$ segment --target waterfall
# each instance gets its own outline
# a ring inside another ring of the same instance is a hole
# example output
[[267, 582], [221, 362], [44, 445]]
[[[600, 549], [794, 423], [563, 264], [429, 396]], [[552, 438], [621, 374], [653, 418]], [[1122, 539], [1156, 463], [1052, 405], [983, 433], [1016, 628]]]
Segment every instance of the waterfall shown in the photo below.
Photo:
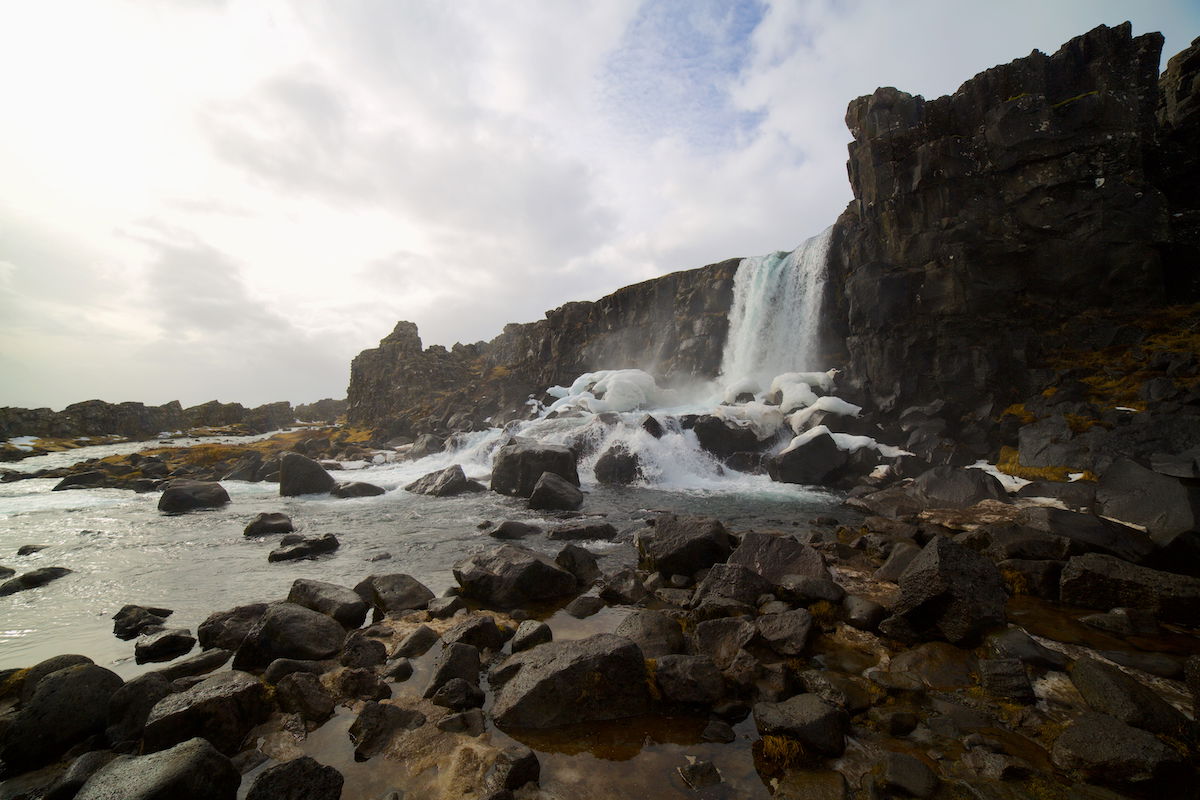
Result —
[[744, 259], [739, 266], [735, 279], [729, 329], [722, 360], [723, 382], [753, 381], [765, 389], [774, 377], [783, 373], [821, 369], [817, 351], [821, 324], [820, 309], [827, 273], [828, 254], [833, 229], [831, 225], [822, 233], [809, 239], [790, 253], [780, 252]]

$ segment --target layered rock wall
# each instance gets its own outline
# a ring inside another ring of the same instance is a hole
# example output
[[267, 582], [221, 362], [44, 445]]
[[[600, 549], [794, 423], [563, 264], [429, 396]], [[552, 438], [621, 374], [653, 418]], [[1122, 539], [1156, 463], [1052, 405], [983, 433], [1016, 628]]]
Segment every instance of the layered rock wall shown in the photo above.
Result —
[[138, 402], [109, 403], [101, 400], [89, 400], [69, 405], [58, 413], [48, 408], [30, 409], [11, 407], [0, 408], [0, 439], [22, 436], [62, 438], [117, 435], [135, 439], [153, 438], [162, 432], [207, 427], [241, 426], [253, 432], [265, 432], [285, 427], [296, 420], [290, 403], [283, 401], [248, 409], [239, 404], [213, 401], [184, 409], [177, 400], [158, 406], [147, 406]]

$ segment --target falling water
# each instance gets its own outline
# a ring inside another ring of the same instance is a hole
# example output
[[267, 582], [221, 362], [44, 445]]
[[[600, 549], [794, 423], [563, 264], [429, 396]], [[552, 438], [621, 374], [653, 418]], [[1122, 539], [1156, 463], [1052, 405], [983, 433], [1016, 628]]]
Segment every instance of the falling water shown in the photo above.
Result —
[[832, 226], [789, 253], [779, 252], [742, 260], [736, 275], [729, 331], [722, 360], [722, 374], [725, 382], [751, 380], [765, 387], [777, 374], [820, 369], [817, 351], [820, 329], [820, 305], [826, 279], [828, 254], [832, 232]]

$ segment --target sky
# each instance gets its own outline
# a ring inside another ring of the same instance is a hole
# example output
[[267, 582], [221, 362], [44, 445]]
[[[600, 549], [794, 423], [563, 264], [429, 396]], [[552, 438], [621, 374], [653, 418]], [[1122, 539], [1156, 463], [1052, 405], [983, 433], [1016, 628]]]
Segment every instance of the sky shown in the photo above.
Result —
[[566, 301], [597, 298], [633, 282], [730, 258], [792, 248], [832, 223], [851, 197], [846, 170], [846, 103], [885, 84], [930, 98], [949, 93], [982, 69], [1058, 45], [1098, 25], [1132, 21], [1134, 33], [1164, 32], [1164, 61], [1200, 35], [1200, 4], [1192, 0], [1129, 3], [1095, 0], [858, 2], [854, 0], [666, 0], [409, 2], [405, 0], [0, 0], [0, 405], [59, 408], [80, 400], [300, 402], [345, 395], [350, 360], [405, 319], [417, 322], [425, 345], [490, 340], [509, 322], [531, 322]]

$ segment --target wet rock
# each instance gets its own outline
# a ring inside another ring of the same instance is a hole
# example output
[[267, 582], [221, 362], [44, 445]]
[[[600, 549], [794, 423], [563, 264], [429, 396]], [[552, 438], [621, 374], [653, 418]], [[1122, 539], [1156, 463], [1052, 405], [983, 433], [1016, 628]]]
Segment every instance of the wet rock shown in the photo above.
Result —
[[256, 777], [246, 796], [246, 800], [340, 800], [345, 779], [335, 767], [322, 765], [309, 756], [303, 756], [266, 769]]
[[365, 704], [348, 732], [351, 740], [355, 745], [354, 757], [356, 761], [364, 761], [384, 751], [394, 735], [402, 730], [413, 730], [425, 724], [426, 719], [425, 715], [414, 709], [401, 708], [391, 704], [371, 701]]
[[311, 494], [329, 493], [336, 485], [336, 480], [316, 461], [296, 452], [285, 452], [280, 456], [279, 471], [279, 496], [297, 496]]
[[1056, 603], [1059, 598], [1059, 586], [1064, 562], [1058, 561], [1025, 560], [1020, 559], [1010, 559], [997, 562], [997, 567], [1008, 591], [1015, 595], [1028, 595], [1042, 598]]
[[397, 658], [386, 663], [382, 671], [384, 678], [389, 681], [402, 682], [406, 681], [412, 676], [414, 669], [410, 660], [406, 658]]
[[581, 520], [557, 526], [548, 532], [547, 538], [553, 541], [568, 541], [595, 540], [610, 541], [617, 537], [617, 530], [611, 523]]
[[210, 615], [198, 626], [197, 637], [202, 649], [218, 648], [235, 651], [241, 644], [249, 632], [268, 609], [268, 604], [256, 603], [237, 607], [221, 612], [216, 612]]
[[1070, 509], [1081, 511], [1091, 511], [1095, 503], [1096, 493], [1096, 484], [1090, 481], [1057, 482], [1045, 481], [1034, 481], [1029, 484], [1023, 486], [1016, 492], [1016, 496], [1021, 498], [1040, 497], [1046, 497], [1062, 501]]
[[463, 611], [467, 608], [466, 603], [459, 597], [448, 597], [436, 598], [428, 603], [427, 612], [430, 619], [448, 619], [454, 617], [458, 612]]
[[846, 622], [855, 628], [866, 631], [874, 631], [887, 614], [886, 608], [868, 599], [848, 594], [844, 599], [843, 606]]
[[520, 744], [505, 747], [498, 756], [493, 771], [488, 777], [486, 789], [515, 791], [529, 783], [537, 783], [540, 778], [540, 763], [532, 750]]
[[681, 627], [678, 621], [660, 611], [643, 609], [633, 611], [622, 620], [615, 630], [615, 634], [629, 639], [638, 645], [645, 658], [658, 658], [671, 654], [681, 654], [686, 652], [686, 641]]
[[410, 633], [400, 642], [393, 655], [406, 658], [415, 658], [425, 654], [441, 637], [432, 629], [425, 625], [421, 625]]
[[727, 744], [736, 740], [736, 733], [730, 725], [722, 720], [714, 719], [709, 721], [705, 728], [701, 733], [701, 741], [708, 742]]
[[181, 479], [175, 479], [164, 484], [163, 492], [158, 503], [158, 510], [167, 513], [182, 513], [199, 509], [222, 507], [230, 502], [229, 495], [219, 483]]
[[1090, 514], [1085, 514], [1053, 508], [1038, 507], [1022, 509], [1016, 517], [1014, 522], [1027, 532], [1039, 532], [1069, 540], [1071, 549], [1069, 553], [1027, 554], [1008, 553], [1008, 558], [1061, 559], [1086, 552], [1100, 552], [1134, 562], [1142, 562], [1155, 551], [1155, 544], [1142, 532], [1128, 526]]
[[481, 651], [489, 650], [493, 652], [498, 652], [507, 640], [508, 636], [496, 623], [494, 618], [489, 615], [479, 615], [466, 620], [445, 632], [442, 637], [443, 641], [448, 644], [459, 643], [470, 645]]
[[335, 705], [335, 700], [316, 675], [305, 672], [294, 672], [282, 678], [276, 686], [276, 700], [281, 710], [290, 713], [297, 713], [306, 721], [322, 722], [332, 715]]
[[54, 781], [43, 796], [41, 800], [72, 800], [87, 781], [98, 771], [116, 758], [118, 754], [105, 750], [99, 750], [85, 753], [72, 761], [67, 770]]
[[504, 664], [512, 674], [497, 691], [492, 711], [496, 723], [503, 727], [532, 728], [550, 728], [568, 724], [627, 718], [645, 713], [649, 706], [645, 661], [639, 648], [630, 640], [610, 634], [598, 634], [582, 640], [549, 643], [513, 656]]
[[601, 574], [596, 557], [585, 548], [572, 544], [567, 544], [558, 554], [555, 559], [556, 564], [572, 574], [580, 587], [590, 587]]
[[810, 669], [799, 673], [798, 677], [805, 691], [816, 695], [825, 701], [854, 715], [869, 709], [874, 698], [869, 683], [864, 679], [827, 670]]
[[828, 581], [832, 578], [821, 554], [809, 545], [803, 544], [791, 536], [756, 532], [748, 532], [728, 557], [728, 564], [741, 566], [753, 571], [774, 584], [780, 584], [786, 576], [795, 576], [820, 579]]
[[70, 747], [92, 735], [102, 733], [106, 724], [109, 701], [114, 693], [123, 685], [123, 681], [111, 671], [90, 663], [82, 663], [51, 671], [37, 681], [32, 694], [0, 732], [0, 756], [11, 774], [18, 774], [54, 761]]
[[424, 584], [407, 574], [395, 573], [383, 575], [371, 575], [354, 587], [354, 591], [380, 614], [387, 616], [396, 616], [405, 611], [423, 609], [434, 599], [434, 594]]
[[849, 458], [847, 453], [839, 448], [830, 434], [821, 433], [796, 446], [776, 455], [768, 456], [764, 461], [769, 476], [775, 481], [807, 485], [821, 485], [830, 481], [846, 465]]
[[41, 680], [45, 677], [60, 670], [75, 666], [94, 663], [90, 658], [77, 654], [62, 654], [39, 662], [25, 672], [23, 680], [20, 680], [18, 685], [20, 700], [22, 704], [29, 702]]
[[276, 659], [318, 660], [332, 657], [340, 651], [345, 635], [344, 628], [330, 617], [294, 603], [283, 602], [271, 605], [249, 631], [236, 652], [233, 663], [234, 669], [242, 670], [265, 667]]
[[16, 570], [13, 569], [6, 566], [0, 565], [0, 581], [5, 580], [11, 577], [16, 574]]
[[1184, 774], [1183, 760], [1180, 754], [1146, 731], [1129, 726], [1108, 715], [1088, 711], [1077, 717], [1055, 741], [1052, 751], [1053, 761], [1059, 768], [1077, 775], [1084, 780], [1108, 785], [1147, 788], [1157, 787], [1161, 792], [1178, 785]]
[[1156, 733], [1178, 735], [1187, 724], [1186, 718], [1173, 706], [1143, 684], [1119, 669], [1085, 656], [1073, 663], [1068, 671], [1072, 682], [1093, 710], [1107, 715], [1129, 725]]
[[330, 492], [331, 495], [342, 499], [347, 499], [378, 496], [387, 493], [384, 488], [369, 483], [356, 481], [352, 482], [338, 483]]
[[602, 600], [615, 605], [633, 605], [639, 603], [646, 598], [648, 593], [640, 577], [634, 568], [626, 568], [606, 577], [602, 582], [599, 592], [599, 596]]
[[101, 470], [87, 470], [65, 476], [53, 487], [51, 491], [62, 491], [97, 487], [102, 486], [109, 481], [110, 477], [108, 473]]
[[597, 613], [607, 605], [604, 600], [599, 597], [587, 595], [575, 598], [564, 608], [564, 612], [577, 619], [584, 619]]
[[148, 716], [144, 731], [145, 748], [149, 751], [163, 750], [196, 737], [204, 738], [222, 753], [232, 754], [238, 751], [247, 733], [267, 718], [271, 709], [265, 685], [248, 673], [234, 670], [213, 676], [185, 691], [166, 696], [155, 705]]
[[138, 757], [123, 756], [115, 759], [91, 776], [76, 796], [76, 800], [160, 800], [165, 797], [174, 800], [235, 800], [241, 777], [231, 761], [203, 739], [194, 738], [162, 751]]
[[0, 596], [5, 596], [43, 586], [66, 575], [71, 574], [72, 570], [61, 567], [45, 567], [28, 572], [6, 581], [0, 585]]
[[183, 628], [165, 630], [143, 636], [135, 643], [135, 661], [139, 664], [150, 662], [159, 662], [172, 660], [190, 651], [195, 645], [197, 640], [191, 634], [190, 630]]
[[1002, 624], [1005, 618], [1004, 610], [1007, 597], [1001, 577], [995, 566], [983, 556], [942, 536], [935, 536], [911, 563], [899, 580], [901, 595], [890, 616], [880, 624], [880, 630], [890, 636], [908, 641], [941, 637], [953, 643], [968, 642], [977, 638], [989, 628]]
[[692, 426], [701, 448], [722, 459], [727, 458], [739, 452], [759, 450], [762, 444], [753, 430], [747, 427], [742, 427], [721, 417], [707, 414], [698, 417]]
[[351, 667], [339, 672], [334, 680], [334, 688], [337, 695], [345, 698], [363, 700], [383, 700], [392, 696], [392, 689], [372, 670], [367, 668]]
[[916, 728], [920, 721], [915, 713], [908, 711], [899, 711], [878, 707], [870, 709], [869, 714], [870, 719], [876, 723], [882, 732], [895, 737], [905, 736], [910, 733]]
[[1025, 703], [1033, 702], [1036, 698], [1024, 665], [1019, 659], [1011, 658], [1002, 659], [983, 659], [978, 664], [981, 686], [990, 694]]
[[733, 551], [736, 541], [718, 520], [706, 517], [666, 515], [659, 515], [653, 528], [640, 539], [638, 544], [643, 568], [657, 571], [666, 576], [677, 574], [691, 575], [716, 563], [725, 561]]
[[322, 661], [281, 658], [272, 661], [263, 673], [263, 680], [269, 684], [278, 684], [284, 677], [298, 672], [302, 672], [318, 676], [333, 669], [337, 666], [337, 662], [330, 660]]
[[473, 708], [462, 712], [450, 714], [435, 723], [439, 730], [452, 733], [462, 733], [469, 736], [476, 737], [483, 735], [486, 729], [486, 721], [482, 710], [478, 708]]
[[1067, 656], [1045, 647], [1037, 642], [1024, 631], [1016, 627], [1012, 627], [987, 637], [987, 649], [996, 657], [1002, 659], [1017, 659], [1024, 663], [1043, 668], [1058, 670], [1064, 670], [1068, 662]]
[[577, 509], [582, 505], [584, 497], [578, 486], [554, 473], [546, 472], [537, 481], [532, 492], [529, 496], [528, 505], [530, 509], [571, 511]]
[[893, 791], [897, 790], [912, 797], [927, 798], [933, 795], [940, 783], [938, 777], [924, 762], [909, 754], [893, 752], [888, 752], [883, 758], [879, 781], [883, 788]]
[[721, 775], [715, 765], [708, 761], [698, 760], [677, 768], [677, 772], [688, 787], [696, 791], [712, 786], [719, 785], [722, 781]]
[[309, 579], [295, 579], [289, 591], [287, 601], [330, 616], [347, 629], [358, 628], [363, 624], [369, 605], [358, 593], [346, 587]]
[[306, 559], [333, 552], [340, 547], [340, 543], [334, 534], [328, 533], [317, 537], [307, 537], [296, 543], [286, 545], [271, 551], [268, 557], [268, 561], [273, 562]]
[[807, 645], [813, 626], [813, 617], [806, 609], [797, 609], [783, 613], [762, 615], [755, 620], [758, 636], [761, 641], [778, 654], [785, 656], [797, 656], [802, 654]]
[[1098, 655], [1121, 666], [1138, 670], [1151, 674], [1171, 679], [1181, 679], [1184, 675], [1184, 665], [1179, 659], [1164, 654], [1103, 650], [1098, 650]]
[[1104, 610], [1116, 607], [1129, 607], [1147, 610], [1164, 620], [1189, 624], [1200, 615], [1200, 579], [1137, 566], [1111, 556], [1092, 553], [1071, 558], [1062, 572], [1060, 583], [1060, 595], [1063, 603]]
[[926, 508], [967, 508], [985, 500], [1010, 501], [1003, 486], [996, 478], [982, 470], [950, 466], [936, 466], [916, 478], [910, 488], [910, 495]]
[[845, 736], [850, 725], [845, 712], [826, 702], [814, 694], [801, 694], [779, 703], [757, 703], [753, 709], [755, 724], [760, 735], [779, 735], [798, 740], [801, 744], [824, 756], [835, 757], [841, 756], [845, 749]]
[[900, 576], [911, 562], [920, 552], [921, 548], [914, 543], [902, 541], [897, 543], [892, 549], [883, 565], [875, 571], [873, 576], [875, 580], [883, 581], [898, 582]]
[[244, 535], [249, 536], [289, 533], [295, 530], [292, 520], [287, 514], [280, 512], [261, 512], [248, 523], [244, 530]]
[[670, 703], [711, 706], [720, 701], [725, 693], [725, 681], [720, 671], [710, 658], [700, 655], [684, 655], [668, 654], [654, 657], [654, 680], [664, 701]]
[[538, 645], [552, 641], [553, 637], [551, 628], [544, 623], [534, 620], [524, 620], [518, 627], [511, 641], [511, 651], [515, 653], [532, 648]]
[[806, 769], [788, 771], [780, 779], [773, 795], [773, 800], [846, 800], [849, 795], [845, 777], [840, 772], [825, 770], [811, 770]]
[[161, 674], [152, 672], [133, 679], [116, 689], [108, 699], [106, 738], [113, 746], [141, 739], [147, 717], [152, 709], [159, 701], [173, 692], [170, 679]]
[[529, 498], [533, 494], [536, 484], [544, 473], [549, 473], [574, 486], [579, 486], [575, 455], [568, 447], [525, 440], [515, 440], [497, 450], [494, 461], [490, 488], [498, 493]]
[[968, 651], [943, 642], [929, 642], [898, 654], [892, 658], [890, 669], [894, 672], [904, 672], [916, 675], [929, 689], [944, 690], [969, 687], [974, 683], [972, 672], [977, 668], [974, 659]]
[[594, 474], [598, 483], [609, 485], [627, 485], [642, 479], [640, 458], [621, 444], [616, 444], [607, 449], [597, 460], [594, 467]]
[[461, 679], [478, 686], [481, 663], [478, 649], [470, 645], [459, 643], [452, 643], [443, 647], [435, 660], [430, 681], [423, 695], [427, 699], [432, 697], [440, 688], [453, 679]]
[[146, 628], [153, 626], [161, 626], [173, 612], [169, 609], [134, 605], [124, 605], [112, 618], [114, 622], [114, 634], [118, 639], [129, 640], [136, 638]]
[[482, 706], [485, 698], [484, 692], [472, 682], [459, 678], [454, 678], [447, 681], [439, 687], [429, 699], [436, 705], [456, 711], [461, 711]]
[[339, 663], [344, 666], [351, 667], [373, 667], [386, 663], [388, 654], [386, 646], [378, 640], [359, 635], [356, 633], [348, 638], [339, 657]]
[[713, 565], [697, 587], [693, 599], [693, 605], [699, 605], [710, 598], [717, 597], [725, 598], [748, 605], [756, 605], [759, 597], [770, 593], [773, 587], [772, 583], [754, 571], [738, 564], [720, 563]]
[[739, 651], [752, 641], [757, 632], [755, 626], [745, 618], [721, 618], [700, 622], [695, 629], [696, 652], [707, 654], [722, 671], [728, 669]]
[[1145, 527], [1152, 537], [1170, 536], [1196, 529], [1200, 521], [1200, 490], [1186, 485], [1176, 478], [1154, 472], [1129, 459], [1116, 459], [1101, 475], [1096, 496], [1096, 505], [1101, 514]]
[[547, 600], [571, 594], [576, 590], [576, 578], [547, 557], [531, 550], [513, 545], [503, 545], [497, 548], [460, 560], [453, 568], [454, 575], [462, 589], [464, 595], [499, 608], [512, 608], [543, 600]]
[[440, 470], [429, 473], [404, 487], [405, 491], [438, 497], [454, 496], [466, 493], [472, 493], [487, 490], [483, 485], [466, 477], [461, 465], [456, 464]]
[[262, 455], [256, 451], [250, 451], [237, 460], [229, 472], [222, 476], [221, 480], [236, 480], [250, 482], [256, 481], [258, 472], [262, 464]]
[[509, 540], [519, 539], [540, 533], [542, 529], [539, 526], [514, 520], [506, 520], [494, 529], [488, 532], [494, 538]]

